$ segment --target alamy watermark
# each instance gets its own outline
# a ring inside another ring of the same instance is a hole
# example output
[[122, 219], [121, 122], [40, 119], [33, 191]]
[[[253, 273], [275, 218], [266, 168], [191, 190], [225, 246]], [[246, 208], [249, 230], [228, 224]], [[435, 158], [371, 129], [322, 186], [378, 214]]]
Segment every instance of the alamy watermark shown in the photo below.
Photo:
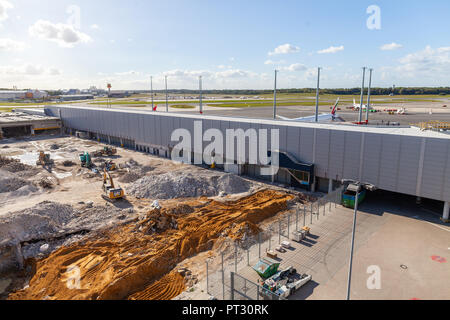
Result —
[[[173, 161], [191, 164], [192, 163], [199, 165], [206, 163], [208, 165], [243, 165], [248, 164], [261, 166], [260, 174], [270, 176], [277, 174], [279, 167], [279, 129], [273, 129], [270, 130], [262, 129], [257, 130], [253, 128], [245, 130], [240, 128], [234, 129], [226, 129], [224, 136], [221, 130], [214, 128], [210, 128], [203, 133], [203, 125], [202, 121], [194, 121], [193, 137], [189, 130], [182, 128], [177, 129], [172, 132], [171, 137], [171, 142], [179, 142], [172, 148], [171, 157]], [[270, 132], [270, 150], [269, 147], [269, 130]], [[209, 143], [204, 147], [204, 142]]]
[[81, 9], [79, 6], [75, 5], [69, 5], [66, 9], [66, 13], [69, 15], [67, 19], [67, 24], [72, 26], [75, 29], [81, 29]]
[[68, 289], [77, 289], [77, 290], [81, 289], [81, 272], [79, 267], [75, 265], [70, 265], [65, 273], [65, 279], [66, 285]]
[[369, 277], [367, 280], [366, 284], [368, 289], [371, 290], [380, 290], [381, 288], [381, 270], [379, 266], [375, 265], [372, 265], [367, 268], [367, 273], [371, 275]]
[[367, 19], [366, 24], [366, 25], [369, 30], [380, 30], [381, 28], [381, 8], [377, 5], [371, 5], [367, 8], [366, 13], [370, 15]]

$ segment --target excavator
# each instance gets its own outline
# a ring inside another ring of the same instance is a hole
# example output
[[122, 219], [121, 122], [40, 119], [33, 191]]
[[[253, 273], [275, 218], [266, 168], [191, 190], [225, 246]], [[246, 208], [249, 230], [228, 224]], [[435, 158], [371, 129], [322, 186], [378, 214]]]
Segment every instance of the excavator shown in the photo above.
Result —
[[45, 154], [44, 151], [40, 151], [38, 160], [36, 161], [36, 165], [42, 165], [46, 170], [50, 171], [51, 170], [51, 166], [55, 163], [54, 162], [50, 157], [50, 154]]
[[[115, 201], [124, 198], [124, 190], [119, 186], [117, 189], [115, 186], [111, 175], [107, 170], [105, 166], [103, 174], [103, 186], [102, 186], [104, 194], [103, 197], [108, 200], [111, 201]], [[108, 182], [109, 179], [109, 184]]]

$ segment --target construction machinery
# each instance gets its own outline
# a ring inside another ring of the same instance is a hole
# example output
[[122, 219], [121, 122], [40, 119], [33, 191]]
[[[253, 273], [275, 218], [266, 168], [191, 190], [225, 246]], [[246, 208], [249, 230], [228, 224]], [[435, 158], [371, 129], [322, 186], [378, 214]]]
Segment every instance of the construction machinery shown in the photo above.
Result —
[[109, 156], [111, 156], [117, 154], [117, 149], [112, 147], [106, 146], [101, 149], [95, 151], [93, 154], [94, 157]]
[[39, 157], [37, 161], [36, 160], [36, 165], [42, 165], [43, 167], [48, 166], [53, 164], [55, 162], [50, 158], [50, 154], [45, 154], [44, 151], [40, 151], [39, 153]]
[[104, 194], [103, 197], [109, 201], [113, 201], [118, 200], [124, 198], [124, 191], [120, 186], [116, 188], [112, 177], [105, 167], [103, 171], [104, 171], [103, 176], [103, 186], [102, 186]]
[[117, 167], [115, 163], [111, 160], [105, 162], [105, 167], [107, 171], [113, 171], [117, 169]]
[[93, 165], [90, 154], [87, 152], [82, 153], [84, 154], [80, 154], [80, 159], [81, 165], [82, 167], [91, 168]]

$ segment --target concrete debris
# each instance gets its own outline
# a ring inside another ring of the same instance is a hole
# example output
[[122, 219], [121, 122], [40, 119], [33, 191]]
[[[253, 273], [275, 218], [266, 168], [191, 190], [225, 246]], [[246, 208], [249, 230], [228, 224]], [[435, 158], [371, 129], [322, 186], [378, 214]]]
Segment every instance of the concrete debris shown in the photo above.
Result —
[[76, 165], [76, 163], [70, 160], [65, 160], [63, 163], [64, 166], [67, 167], [71, 167], [75, 165]]
[[30, 166], [22, 163], [21, 164], [20, 160], [2, 156], [0, 154], [0, 168], [3, 170], [10, 172], [15, 173], [28, 170], [32, 170], [34, 168]]
[[57, 150], [61, 147], [59, 145], [55, 143], [54, 145], [53, 143], [50, 147], [51, 150]]
[[0, 170], [0, 193], [10, 192], [18, 190], [25, 186], [30, 185], [32, 184], [28, 181], [24, 179], [17, 176], [16, 174], [8, 172], [9, 171]]
[[[27, 258], [36, 256], [43, 252], [41, 249], [44, 244], [50, 246], [45, 250], [46, 254], [52, 251], [61, 245], [71, 243], [66, 237], [74, 237], [72, 241], [79, 241], [79, 236], [89, 232], [99, 230], [131, 221], [133, 218], [129, 213], [129, 209], [123, 210], [115, 207], [95, 206], [87, 206], [79, 209], [75, 209], [70, 205], [57, 203], [48, 201], [44, 201], [30, 208], [21, 211], [13, 212], [7, 215], [0, 216], [0, 242], [5, 242], [9, 243], [14, 242], [23, 243], [24, 257]], [[128, 211], [124, 218], [123, 213]]]
[[45, 189], [49, 189], [53, 188], [53, 183], [47, 178], [42, 178], [38, 183], [39, 186]]
[[215, 196], [222, 192], [228, 194], [234, 194], [248, 192], [251, 187], [251, 183], [233, 174], [226, 174], [206, 171], [193, 174], [185, 171], [176, 171], [157, 175], [145, 176], [128, 187], [128, 194], [139, 198], [162, 199], [185, 198], [207, 196]]

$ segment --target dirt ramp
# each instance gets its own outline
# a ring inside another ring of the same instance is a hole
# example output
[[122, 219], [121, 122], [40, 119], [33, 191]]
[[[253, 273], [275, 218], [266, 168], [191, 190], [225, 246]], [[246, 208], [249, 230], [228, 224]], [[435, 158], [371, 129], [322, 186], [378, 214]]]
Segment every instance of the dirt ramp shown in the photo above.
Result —
[[129, 299], [134, 300], [170, 300], [182, 293], [185, 289], [185, 280], [183, 276], [178, 272], [174, 270], [157, 281], [144, 290], [130, 296]]
[[[11, 294], [9, 299], [104, 299], [108, 300], [133, 298], [158, 299], [169, 298], [182, 290], [179, 277], [171, 272], [178, 263], [201, 252], [210, 250], [219, 239], [230, 238], [238, 240], [256, 233], [259, 229], [257, 224], [287, 208], [287, 202], [294, 197], [286, 193], [265, 190], [239, 200], [228, 202], [206, 201], [202, 206], [198, 205], [199, 201], [194, 199], [186, 212], [195, 211], [187, 213], [172, 214], [170, 208], [162, 214], [167, 217], [164, 224], [155, 211], [149, 211], [149, 218], [112, 229], [90, 240], [57, 250], [48, 257], [37, 262], [36, 272], [32, 278], [27, 289]], [[78, 273], [80, 287], [74, 288], [71, 281]], [[163, 288], [167, 285], [166, 291], [158, 291], [158, 288]], [[141, 229], [147, 223], [150, 227]], [[150, 233], [151, 228], [156, 231]]]

